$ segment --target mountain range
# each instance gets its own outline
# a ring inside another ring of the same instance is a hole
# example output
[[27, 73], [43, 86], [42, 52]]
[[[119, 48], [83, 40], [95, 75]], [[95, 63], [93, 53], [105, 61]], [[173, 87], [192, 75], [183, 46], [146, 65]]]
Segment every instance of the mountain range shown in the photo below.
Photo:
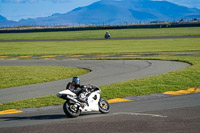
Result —
[[69, 12], [62, 14], [57, 13], [47, 17], [43, 17], [34, 19], [23, 19], [17, 22], [8, 20], [4, 17], [0, 15], [0, 27], [19, 26], [47, 26], [71, 25], [76, 25], [97, 24], [95, 25], [109, 24], [116, 25], [114, 24], [135, 23], [142, 23], [140, 22], [147, 23], [153, 21], [172, 21], [175, 19], [177, 20], [183, 18], [200, 18], [200, 9], [194, 8], [190, 8], [165, 1], [138, 0], [102, 0], [89, 5], [84, 7], [80, 7], [73, 10]]

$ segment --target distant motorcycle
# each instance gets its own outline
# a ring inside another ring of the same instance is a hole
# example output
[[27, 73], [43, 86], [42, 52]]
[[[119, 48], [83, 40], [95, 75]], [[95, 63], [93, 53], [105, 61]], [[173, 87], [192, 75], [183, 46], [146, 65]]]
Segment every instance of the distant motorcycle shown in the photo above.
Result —
[[106, 31], [105, 38], [106, 39], [110, 39], [111, 38], [109, 33], [107, 32]]
[[[110, 109], [110, 106], [108, 102], [104, 99], [100, 97], [101, 92], [100, 88], [97, 87], [93, 85], [88, 85], [84, 87], [86, 87], [86, 91], [79, 94], [79, 96], [78, 96], [74, 93], [68, 89], [64, 90], [60, 92], [58, 92], [56, 96], [60, 98], [65, 99], [66, 101], [63, 106], [63, 109], [66, 115], [73, 118], [78, 116], [82, 113], [80, 112], [98, 111], [105, 114], [105, 113], [109, 113]], [[85, 101], [86, 102], [81, 102], [81, 101]]]

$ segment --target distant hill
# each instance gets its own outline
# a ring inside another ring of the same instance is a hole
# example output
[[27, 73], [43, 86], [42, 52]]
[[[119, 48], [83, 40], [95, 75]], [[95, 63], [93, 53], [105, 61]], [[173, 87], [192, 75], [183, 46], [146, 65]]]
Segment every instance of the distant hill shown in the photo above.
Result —
[[7, 20], [4, 16], [0, 15], [0, 27], [7, 27], [12, 26], [16, 26], [16, 22]]
[[101, 23], [117, 23], [132, 22], [136, 23], [141, 21], [146, 22], [156, 20], [160, 20], [165, 21], [182, 18], [186, 16], [195, 15], [200, 15], [200, 10], [198, 9], [193, 9], [177, 5], [169, 2], [163, 1], [138, 0], [125, 0], [121, 1], [109, 0], [104, 0], [100, 1], [85, 7], [78, 8], [72, 11], [65, 14], [58, 14], [53, 17], [59, 19], [61, 18], [65, 20], [69, 19], [70, 17], [70, 22], [73, 23], [92, 23], [96, 24]]
[[[177, 5], [166, 1], [161, 1], [141, 0], [103, 0], [96, 2], [88, 6], [82, 7], [77, 8], [69, 12], [62, 14], [53, 14], [52, 16], [33, 19], [25, 19], [15, 23], [11, 23], [17, 26], [21, 25], [28, 26], [41, 25], [39, 26], [46, 25], [50, 26], [63, 25], [69, 25], [92, 24], [114, 24], [112, 25], [119, 24], [123, 24], [127, 22], [130, 23], [136, 23], [145, 22], [145, 23], [153, 21], [172, 21], [175, 19], [179, 19], [184, 18], [186, 17], [191, 18], [195, 16], [200, 16], [200, 10], [195, 8], [189, 8], [182, 6]], [[8, 21], [6, 19], [5, 21], [5, 26]]]
[[4, 17], [0, 15], [0, 21], [6, 21], [8, 20]]

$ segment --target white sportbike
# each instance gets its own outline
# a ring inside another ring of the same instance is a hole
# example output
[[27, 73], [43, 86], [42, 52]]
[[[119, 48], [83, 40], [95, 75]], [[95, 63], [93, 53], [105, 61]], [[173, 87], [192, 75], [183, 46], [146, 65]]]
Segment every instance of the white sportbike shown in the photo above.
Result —
[[73, 118], [78, 116], [82, 113], [81, 112], [98, 111], [99, 111], [102, 113], [109, 113], [110, 109], [110, 106], [108, 102], [104, 99], [100, 97], [101, 92], [100, 88], [97, 87], [93, 85], [86, 85], [85, 87], [86, 89], [87, 90], [79, 94], [79, 96], [78, 96], [74, 93], [68, 89], [64, 90], [60, 92], [58, 92], [56, 96], [60, 98], [65, 99], [66, 101], [63, 106], [63, 109], [66, 115]]

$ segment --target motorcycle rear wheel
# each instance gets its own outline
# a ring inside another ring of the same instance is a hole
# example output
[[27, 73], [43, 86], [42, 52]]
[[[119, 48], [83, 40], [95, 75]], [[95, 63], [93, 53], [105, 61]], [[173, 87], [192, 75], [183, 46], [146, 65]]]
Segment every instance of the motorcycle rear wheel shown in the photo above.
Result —
[[72, 118], [78, 117], [80, 115], [81, 111], [79, 108], [80, 107], [76, 107], [74, 102], [66, 101], [63, 105], [63, 109], [66, 115]]
[[109, 104], [105, 99], [101, 98], [100, 97], [99, 104], [99, 110], [100, 112], [105, 114], [110, 112], [110, 105]]

